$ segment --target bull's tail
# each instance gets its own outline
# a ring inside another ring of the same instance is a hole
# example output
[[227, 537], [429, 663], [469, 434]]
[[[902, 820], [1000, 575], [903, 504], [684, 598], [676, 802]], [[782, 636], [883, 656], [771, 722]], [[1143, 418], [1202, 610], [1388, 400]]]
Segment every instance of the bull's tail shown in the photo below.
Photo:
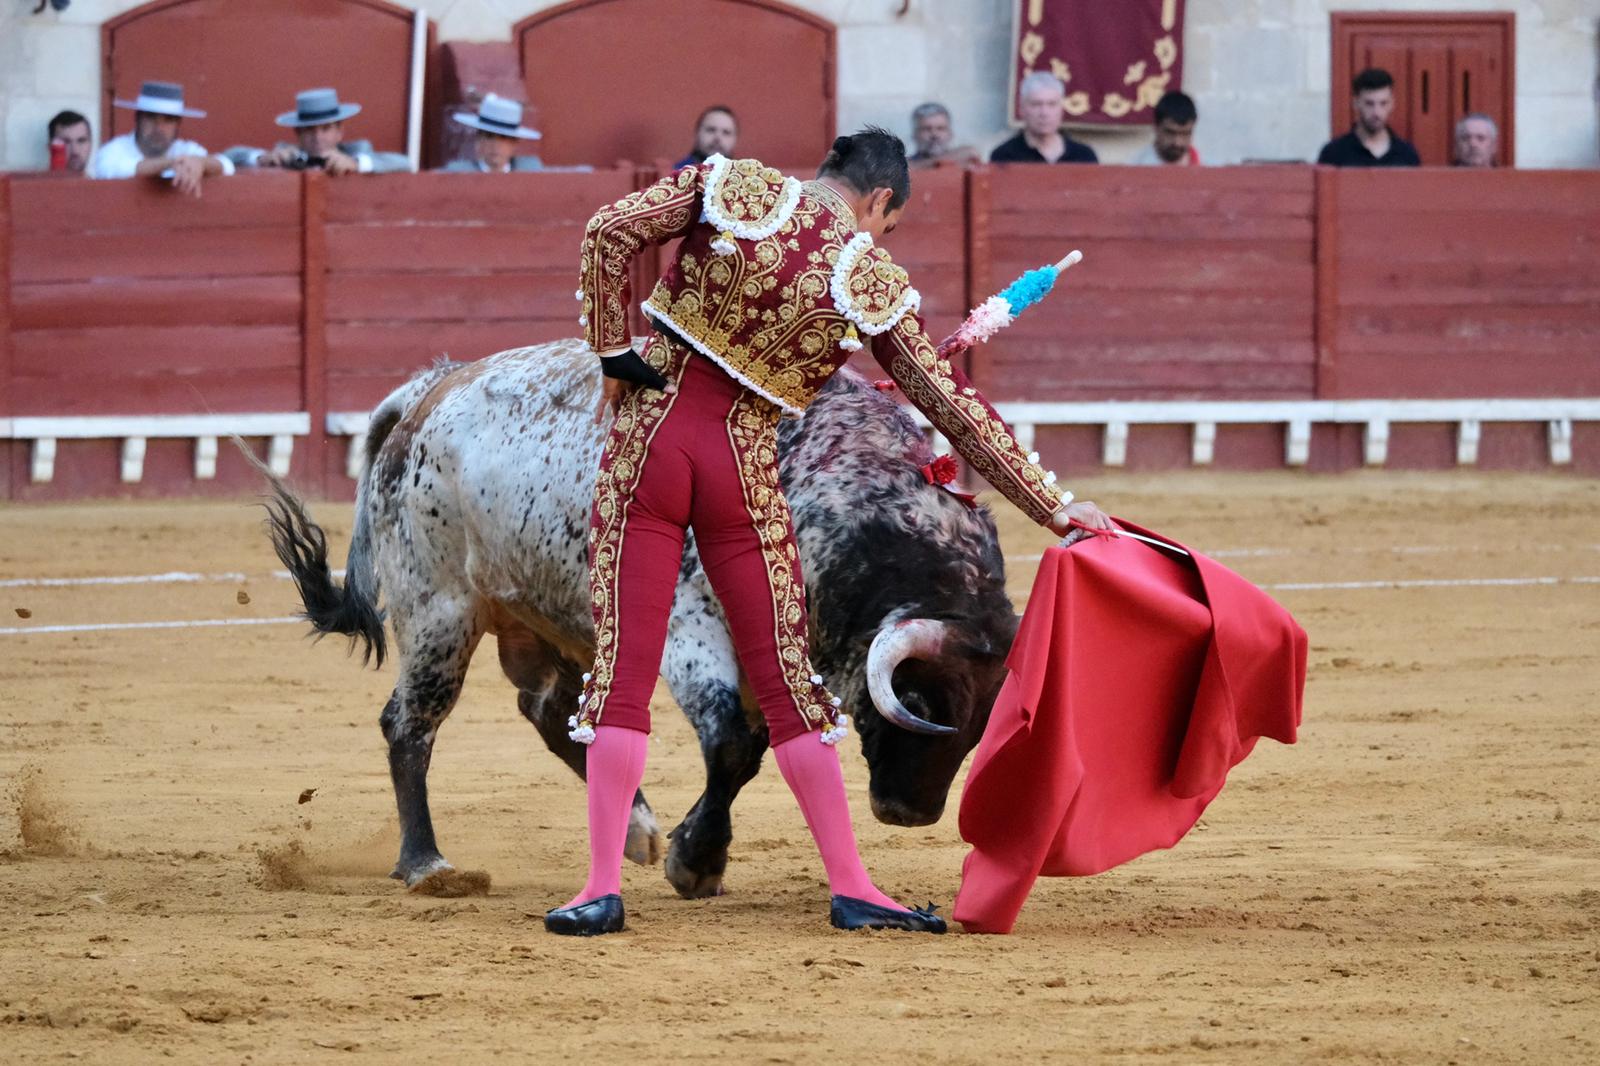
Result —
[[354, 524], [342, 587], [336, 583], [328, 565], [326, 537], [322, 529], [310, 518], [302, 501], [240, 442], [240, 448], [269, 481], [272, 492], [265, 501], [268, 532], [277, 556], [287, 569], [301, 597], [304, 617], [319, 635], [338, 634], [350, 637], [352, 651], [358, 642], [363, 646], [363, 662], [381, 666], [387, 654], [383, 614], [378, 606], [379, 582], [374, 561], [369, 501], [373, 462], [379, 449], [404, 412], [403, 389], [374, 410], [365, 443], [366, 460], [358, 484]]

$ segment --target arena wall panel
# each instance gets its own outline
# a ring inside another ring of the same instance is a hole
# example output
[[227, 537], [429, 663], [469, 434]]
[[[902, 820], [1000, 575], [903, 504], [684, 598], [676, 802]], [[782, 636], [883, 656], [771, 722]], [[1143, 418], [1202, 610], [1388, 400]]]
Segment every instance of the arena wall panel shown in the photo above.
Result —
[[1330, 175], [1333, 254], [1331, 346], [1338, 356], [1324, 395], [1336, 397], [1600, 396], [1600, 175], [1587, 172], [1470, 172], [1445, 168], [1386, 174], [1343, 171]]
[[413, 373], [443, 356], [466, 362], [506, 348], [579, 334], [578, 307], [573, 297], [583, 228], [596, 206], [634, 191], [637, 175], [630, 169], [601, 172], [503, 175], [423, 174], [399, 180], [327, 183], [326, 212], [326, 292], [327, 402], [331, 411], [368, 409]]
[[[962, 168], [941, 168], [914, 172], [911, 198], [895, 231], [880, 242], [897, 263], [907, 270], [922, 298], [921, 311], [930, 334], [937, 340], [953, 332], [965, 316], [969, 306], [967, 268], [967, 184]], [[866, 346], [850, 358], [849, 365], [874, 380], [888, 377]]]
[[974, 375], [994, 399], [1309, 398], [1314, 395], [1315, 201], [1312, 171], [1306, 168], [1270, 167], [1205, 170], [1203, 178], [1162, 168], [1011, 166], [983, 168], [973, 174], [974, 214], [988, 230], [970, 264], [974, 299], [982, 299], [1028, 269], [1056, 261], [1074, 247], [1085, 251], [1085, 262], [1065, 276], [1058, 291], [975, 355]]
[[12, 414], [148, 414], [190, 411], [296, 410], [300, 403], [300, 180], [294, 175], [254, 175], [238, 181], [208, 181], [201, 199], [182, 198], [160, 182], [84, 183], [44, 179], [14, 181], [11, 362]]
[[[13, 413], [14, 399], [12, 364], [13, 299], [11, 278], [13, 234], [12, 217], [12, 182], [8, 176], [0, 173], [0, 424], [8, 424]], [[11, 452], [14, 446], [4, 435], [0, 435], [0, 500], [12, 497], [12, 469]]]
[[[1441, 467], [1600, 473], [1600, 173], [1371, 174], [1312, 168], [1214, 168], [1182, 173], [1132, 168], [983, 168], [918, 171], [905, 221], [882, 242], [918, 285], [931, 334], [947, 335], [967, 310], [1023, 272], [1080, 246], [1087, 255], [1046, 302], [972, 357], [967, 370], [991, 398], [1017, 411], [1018, 431], [1065, 477], [1116, 465], [1127, 469]], [[202, 199], [181, 198], [161, 181], [90, 182], [0, 174], [0, 498], [39, 500], [91, 495], [227, 494], [254, 485], [254, 475], [224, 444], [210, 466], [203, 458], [218, 436], [128, 438], [135, 416], [222, 414], [291, 416], [299, 428], [275, 443], [280, 462], [307, 491], [347, 496], [348, 438], [328, 429], [330, 413], [366, 410], [411, 374], [444, 355], [460, 361], [579, 331], [573, 293], [581, 231], [592, 210], [656, 179], [658, 170], [627, 167], [612, 171], [494, 176], [425, 174], [334, 181], [321, 174], [260, 173], [207, 182]], [[98, 439], [80, 424], [46, 449], [10, 430], [18, 418], [90, 418]], [[633, 271], [636, 298], [659, 276], [661, 256], [640, 256]], [[1123, 402], [1168, 401], [1160, 417], [1127, 414]], [[1328, 405], [1365, 398], [1387, 405], [1331, 416]], [[1477, 399], [1529, 397], [1513, 416]], [[1403, 411], [1406, 400], [1451, 399], [1452, 407]], [[873, 379], [884, 374], [864, 351], [851, 361]], [[144, 455], [139, 478], [124, 480], [130, 454]]]

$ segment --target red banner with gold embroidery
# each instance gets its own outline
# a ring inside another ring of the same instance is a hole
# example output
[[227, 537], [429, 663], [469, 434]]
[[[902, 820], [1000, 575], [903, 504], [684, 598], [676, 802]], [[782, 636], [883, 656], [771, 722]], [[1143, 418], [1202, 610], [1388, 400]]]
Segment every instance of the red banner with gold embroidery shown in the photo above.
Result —
[[1022, 77], [1039, 70], [1053, 73], [1065, 84], [1064, 123], [1091, 125], [1150, 124], [1152, 108], [1164, 93], [1181, 88], [1183, 0], [1018, 0], [1009, 115], [1012, 125], [1019, 124], [1016, 88]]

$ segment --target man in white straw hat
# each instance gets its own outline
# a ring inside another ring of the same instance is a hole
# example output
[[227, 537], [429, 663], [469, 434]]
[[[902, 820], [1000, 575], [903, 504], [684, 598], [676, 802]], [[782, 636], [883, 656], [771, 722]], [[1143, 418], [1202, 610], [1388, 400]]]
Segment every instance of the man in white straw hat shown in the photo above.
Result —
[[523, 104], [489, 92], [485, 97], [476, 113], [458, 112], [453, 115], [454, 121], [475, 130], [475, 159], [457, 159], [446, 165], [443, 170], [449, 172], [505, 173], [543, 170], [543, 164], [537, 155], [518, 155], [519, 142], [542, 139], [540, 132], [522, 125]]
[[241, 146], [228, 149], [226, 155], [237, 167], [276, 167], [295, 170], [320, 169], [329, 175], [410, 172], [410, 158], [403, 153], [375, 152], [368, 140], [344, 141], [344, 121], [360, 112], [361, 104], [341, 102], [334, 88], [314, 88], [297, 93], [295, 110], [280, 114], [275, 124], [295, 130], [297, 144], [281, 143], [269, 150]]
[[227, 158], [210, 154], [198, 143], [178, 138], [182, 118], [204, 118], [205, 112], [185, 107], [182, 86], [174, 83], [146, 81], [135, 101], [114, 99], [114, 107], [136, 111], [134, 130], [109, 140], [95, 154], [87, 172], [91, 178], [116, 179], [144, 176], [169, 177], [179, 192], [199, 197], [204, 177], [219, 174], [232, 175], [235, 167]]

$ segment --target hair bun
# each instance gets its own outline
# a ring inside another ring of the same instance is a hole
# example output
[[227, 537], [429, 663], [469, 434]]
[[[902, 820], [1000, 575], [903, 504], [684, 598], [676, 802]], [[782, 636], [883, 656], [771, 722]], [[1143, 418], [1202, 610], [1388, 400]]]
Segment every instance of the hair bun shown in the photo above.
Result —
[[831, 147], [832, 154], [841, 160], [848, 155], [854, 146], [854, 138], [851, 136], [839, 136], [834, 141]]

